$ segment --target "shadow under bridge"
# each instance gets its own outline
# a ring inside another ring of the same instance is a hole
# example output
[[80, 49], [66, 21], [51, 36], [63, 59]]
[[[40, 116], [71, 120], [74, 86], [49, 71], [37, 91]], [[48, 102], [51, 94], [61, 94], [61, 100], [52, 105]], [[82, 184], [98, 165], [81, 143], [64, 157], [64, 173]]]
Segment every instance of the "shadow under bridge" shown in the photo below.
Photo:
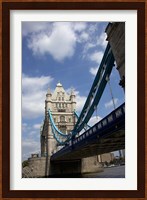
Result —
[[92, 127], [79, 136], [73, 139], [65, 146], [60, 150], [51, 156], [51, 160], [70, 160], [79, 159], [102, 154], [118, 150], [125, 149], [125, 103], [122, 104], [122, 105], [117, 108], [100, 121], [97, 123]]

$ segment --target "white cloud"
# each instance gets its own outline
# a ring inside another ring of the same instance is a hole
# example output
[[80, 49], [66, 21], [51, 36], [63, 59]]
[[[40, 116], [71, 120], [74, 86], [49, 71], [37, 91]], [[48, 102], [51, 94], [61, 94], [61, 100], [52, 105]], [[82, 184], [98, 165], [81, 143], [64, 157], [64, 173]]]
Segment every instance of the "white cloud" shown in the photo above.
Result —
[[102, 33], [98, 38], [97, 41], [97, 45], [103, 47], [101, 48], [105, 48], [108, 42], [106, 40], [107, 36], [106, 33]]
[[[28, 159], [28, 157], [30, 157], [32, 153], [39, 153], [40, 151], [40, 131], [39, 129], [41, 124], [31, 124], [23, 123], [22, 126], [23, 130], [22, 128], [22, 153], [23, 151], [22, 156], [23, 160]], [[25, 129], [23, 128], [24, 126], [25, 128]]]
[[88, 125], [93, 126], [94, 125], [102, 119], [100, 116], [95, 116], [91, 117], [88, 123]]
[[[109, 109], [113, 108], [113, 100], [108, 101], [110, 102], [105, 103], [105, 108]], [[117, 105], [119, 100], [117, 99], [119, 98], [114, 98], [114, 104]]]
[[91, 67], [89, 71], [93, 76], [96, 76], [98, 69], [98, 67]]
[[35, 129], [40, 129], [41, 125], [41, 123], [39, 124], [34, 124], [33, 127]]
[[87, 25], [87, 23], [85, 22], [74, 22], [73, 24], [72, 22], [73, 28], [74, 30], [80, 32], [86, 29]]
[[[103, 48], [106, 46], [107, 41], [105, 40], [106, 38], [106, 34], [104, 33], [97, 37], [98, 23], [89, 24], [85, 22], [53, 22], [55, 23], [49, 22], [23, 22], [22, 25], [22, 32], [23, 36], [28, 36], [28, 48], [30, 48], [35, 56], [42, 56], [48, 54], [52, 56], [56, 61], [61, 62], [65, 59], [67, 58], [71, 58], [74, 54], [77, 42], [78, 43], [82, 43], [84, 48], [83, 53], [83, 57], [84, 59], [88, 50], [93, 47], [100, 46]], [[91, 60], [96, 62], [99, 63], [99, 57], [101, 57], [101, 52], [94, 52], [90, 57]]]
[[45, 96], [47, 92], [47, 88], [48, 88], [53, 79], [52, 77], [48, 76], [35, 77], [31, 77], [24, 75], [23, 74], [22, 81], [22, 114], [23, 118], [30, 119], [36, 118], [44, 115], [44, 109], [45, 103], [44, 105]]
[[89, 34], [85, 32], [82, 32], [80, 36], [79, 34], [79, 37], [78, 42], [87, 42], [89, 38]]
[[[89, 59], [92, 61], [96, 62], [96, 63], [100, 64], [104, 53], [103, 51], [96, 52], [95, 50], [95, 52], [90, 55], [89, 54]], [[94, 45], [101, 46], [103, 48], [105, 48], [107, 44], [106, 38], [106, 34], [104, 33], [102, 33], [98, 38], [97, 43]], [[89, 71], [91, 74], [95, 76], [97, 72], [99, 66], [97, 67], [91, 67]], [[91, 48], [94, 46], [92, 45], [88, 46]]]
[[95, 47], [96, 45], [96, 44], [88, 42], [85, 44], [85, 50], [88, 51], [90, 49]]
[[62, 61], [66, 58], [69, 58], [73, 56], [75, 50], [76, 40], [76, 35], [72, 28], [71, 23], [61, 22], [56, 22], [53, 24], [52, 31], [49, 35], [47, 32], [43, 32], [38, 34], [32, 35], [27, 46], [33, 51], [34, 55], [40, 55], [49, 54], [56, 60], [61, 62]]
[[89, 58], [90, 60], [95, 62], [99, 64], [101, 61], [103, 56], [103, 52], [101, 51], [96, 52], [98, 51], [95, 51], [95, 52], [89, 55]]
[[77, 95], [76, 98], [76, 103], [77, 101], [76, 107], [76, 111], [79, 112], [81, 111], [84, 105], [87, 98], [88, 97]]
[[27, 157], [31, 157], [31, 154], [34, 153], [39, 153], [40, 151], [40, 142], [39, 140], [37, 141], [34, 140], [34, 138], [28, 138], [22, 141], [22, 149], [23, 147], [22, 155], [22, 159], [24, 160], [29, 158]]
[[88, 51], [96, 47], [96, 43], [89, 42], [89, 41], [90, 40], [86, 41], [84, 45], [82, 54], [82, 58], [89, 58], [89, 56]]
[[24, 134], [25, 132], [29, 131], [30, 128], [27, 123], [22, 123], [22, 130]]
[[48, 26], [48, 23], [46, 22], [40, 22], [42, 23], [38, 22], [22, 22], [22, 35], [25, 36], [26, 36], [31, 33], [31, 34], [34, 33], [46, 30]]
[[33, 90], [33, 94], [34, 93], [39, 90], [42, 90], [46, 85], [50, 84], [53, 79], [52, 77], [48, 76], [32, 77], [26, 76], [28, 75], [23, 74], [22, 79], [22, 86], [23, 92], [28, 93], [32, 93], [32, 89]]
[[88, 32], [91, 34], [95, 33], [98, 28], [98, 24], [100, 23], [94, 23], [90, 25], [88, 29]]

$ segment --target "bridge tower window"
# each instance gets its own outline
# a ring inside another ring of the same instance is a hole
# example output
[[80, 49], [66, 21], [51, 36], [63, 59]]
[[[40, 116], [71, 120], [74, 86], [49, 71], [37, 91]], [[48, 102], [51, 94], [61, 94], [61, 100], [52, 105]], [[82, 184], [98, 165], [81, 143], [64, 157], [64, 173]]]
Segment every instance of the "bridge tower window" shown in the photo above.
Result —
[[60, 116], [60, 120], [61, 122], [65, 122], [65, 116]]

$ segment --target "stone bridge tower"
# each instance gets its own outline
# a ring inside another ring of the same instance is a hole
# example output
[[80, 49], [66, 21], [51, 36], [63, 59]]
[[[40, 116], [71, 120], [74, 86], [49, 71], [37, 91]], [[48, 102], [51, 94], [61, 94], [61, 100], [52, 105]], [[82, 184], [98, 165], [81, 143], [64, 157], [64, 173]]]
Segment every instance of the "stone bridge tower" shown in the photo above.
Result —
[[50, 109], [52, 113], [53, 119], [55, 124], [60, 131], [66, 134], [67, 134], [73, 129], [76, 122], [76, 120], [73, 113], [76, 107], [75, 95], [73, 90], [72, 89], [70, 94], [66, 93], [61, 83], [58, 83], [53, 93], [52, 94], [49, 88], [46, 95], [45, 106], [45, 118], [44, 123], [41, 130], [41, 156], [49, 156], [49, 157], [60, 148], [59, 144], [57, 142], [54, 137], [53, 132], [52, 134], [51, 124], [49, 120], [48, 114], [48, 110]]
[[121, 79], [119, 84], [125, 91], [125, 22], [112, 22], [114, 23], [109, 23], [105, 31], [107, 35], [107, 41], [109, 42], [116, 61], [117, 67], [117, 69], [119, 73]]

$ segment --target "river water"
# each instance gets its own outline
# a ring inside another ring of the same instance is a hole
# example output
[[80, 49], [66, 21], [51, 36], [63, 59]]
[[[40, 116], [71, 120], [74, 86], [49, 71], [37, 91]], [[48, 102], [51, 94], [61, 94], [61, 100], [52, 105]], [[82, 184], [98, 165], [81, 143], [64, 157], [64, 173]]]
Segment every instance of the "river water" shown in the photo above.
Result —
[[54, 176], [54, 178], [125, 178], [125, 165], [121, 165], [123, 166], [116, 166], [109, 168], [104, 168], [104, 171], [103, 172], [95, 173], [82, 174], [78, 174], [66, 175], [68, 176], [64, 175], [59, 177], [60, 176]]

